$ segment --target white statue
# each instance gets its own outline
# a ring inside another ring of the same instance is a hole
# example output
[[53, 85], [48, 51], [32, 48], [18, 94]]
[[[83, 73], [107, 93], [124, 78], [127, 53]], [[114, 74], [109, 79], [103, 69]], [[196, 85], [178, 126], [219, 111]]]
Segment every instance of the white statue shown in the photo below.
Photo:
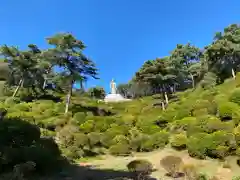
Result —
[[110, 86], [111, 94], [116, 94], [116, 90], [117, 92], [116, 87], [116, 82], [115, 84], [114, 79], [112, 79], [110, 83]]
[[114, 79], [112, 79], [110, 83], [110, 94], [107, 94], [104, 99], [104, 102], [115, 102], [128, 101], [132, 99], [125, 99], [121, 94], [117, 94], [117, 90], [116, 83], [115, 84]]

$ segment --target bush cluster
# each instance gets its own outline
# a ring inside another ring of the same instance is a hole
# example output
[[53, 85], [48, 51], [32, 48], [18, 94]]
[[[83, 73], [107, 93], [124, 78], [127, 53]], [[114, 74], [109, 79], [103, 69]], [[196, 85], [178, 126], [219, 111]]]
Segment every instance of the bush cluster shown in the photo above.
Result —
[[46, 173], [58, 167], [64, 159], [61, 155], [61, 153], [57, 145], [54, 141], [53, 138], [41, 137], [40, 130], [37, 126], [29, 123], [18, 118], [5, 118], [0, 121], [0, 141], [1, 145], [0, 152], [1, 162], [0, 160], [1, 169], [1, 173], [5, 173], [14, 170], [13, 174], [16, 173], [20, 176], [24, 176], [28, 174], [28, 172], [33, 171], [40, 173]]
[[[112, 103], [106, 104], [89, 98], [84, 96], [80, 97], [74, 96], [68, 114], [64, 116], [64, 103], [60, 101], [56, 102], [49, 100], [38, 100], [27, 103], [18, 98], [5, 98], [0, 104], [0, 108], [7, 109], [6, 119], [12, 119], [16, 118], [20, 119], [34, 127], [37, 126], [39, 131], [34, 131], [29, 135], [22, 137], [23, 141], [22, 143], [19, 138], [13, 141], [24, 144], [29, 141], [27, 145], [29, 148], [18, 150], [22, 154], [29, 152], [33, 158], [20, 159], [16, 158], [12, 164], [9, 160], [9, 167], [11, 168], [16, 164], [29, 162], [33, 161], [36, 165], [36, 169], [41, 169], [41, 161], [38, 161], [37, 155], [31, 152], [33, 149], [37, 152], [41, 151], [42, 156], [41, 159], [45, 158], [51, 160], [48, 156], [49, 151], [45, 152], [42, 144], [48, 138], [52, 138], [57, 142], [62, 154], [70, 159], [76, 159], [87, 156], [93, 156], [108, 153], [123, 156], [131, 154], [133, 152], [149, 152], [159, 148], [164, 148], [168, 143], [174, 148], [178, 150], [186, 149], [190, 156], [198, 158], [206, 158], [206, 156], [223, 159], [229, 155], [239, 155], [240, 143], [240, 106], [238, 101], [239, 89], [237, 88], [232, 91], [225, 91], [227, 81], [223, 86], [212, 87], [205, 90], [200, 87], [193, 91], [183, 92], [178, 95], [178, 101], [170, 103], [164, 112], [161, 108], [152, 106], [152, 102], [159, 100], [150, 97], [122, 103]], [[14, 149], [7, 149], [6, 156], [13, 151], [13, 156], [15, 154]], [[32, 129], [28, 128], [26, 133]], [[18, 136], [24, 136], [24, 133]], [[36, 138], [31, 140], [28, 138]], [[16, 157], [20, 155], [16, 153]]]

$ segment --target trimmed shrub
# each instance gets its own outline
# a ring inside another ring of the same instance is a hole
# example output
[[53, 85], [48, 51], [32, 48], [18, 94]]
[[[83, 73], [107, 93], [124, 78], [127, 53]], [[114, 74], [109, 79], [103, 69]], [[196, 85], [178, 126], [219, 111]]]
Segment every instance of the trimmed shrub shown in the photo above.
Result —
[[235, 127], [233, 131], [235, 139], [237, 145], [240, 145], [240, 125], [236, 126], [238, 127]]
[[162, 130], [161, 129], [157, 124], [156, 126], [155, 120], [153, 121], [154, 120], [143, 119], [145, 120], [139, 119], [136, 124], [136, 127], [142, 132], [146, 134], [153, 134], [158, 132]]
[[148, 174], [152, 172], [153, 170], [153, 165], [151, 164], [152, 163], [146, 160], [134, 160], [129, 163], [127, 165], [128, 170], [131, 172], [145, 173]]
[[171, 137], [170, 143], [172, 147], [178, 150], [181, 150], [186, 148], [187, 142], [187, 138], [186, 134], [182, 133], [174, 135]]
[[205, 74], [202, 81], [201, 80], [200, 85], [203, 89], [207, 89], [211, 88], [215, 86], [217, 82], [217, 77], [215, 73], [209, 72]]
[[237, 104], [240, 105], [240, 88], [238, 88], [234, 90], [230, 96], [229, 100], [232, 102]]
[[236, 176], [231, 179], [233, 180], [240, 180], [240, 176]]
[[86, 114], [83, 112], [78, 112], [74, 114], [73, 118], [74, 122], [75, 122], [79, 125], [83, 124], [85, 122]]
[[240, 119], [239, 106], [237, 104], [230, 102], [226, 102], [224, 103], [220, 103], [218, 106], [218, 114], [222, 121], [233, 120], [236, 125], [238, 124]]
[[145, 149], [144, 144], [144, 142], [148, 140], [149, 138], [149, 136], [141, 133], [137, 131], [135, 131], [139, 133], [131, 136], [130, 140], [129, 145], [130, 143], [131, 150], [139, 152], [144, 150]]
[[120, 127], [116, 128], [118, 127], [114, 125], [105, 132], [102, 134], [100, 142], [102, 142], [100, 143], [104, 145], [102, 146], [109, 147], [115, 144], [114, 139], [117, 135], [123, 135], [126, 133], [123, 131], [126, 131], [125, 127]]
[[167, 156], [162, 159], [161, 159], [160, 163], [163, 168], [167, 171], [167, 175], [171, 176], [172, 177], [177, 177], [178, 174], [181, 166], [183, 163], [182, 159], [180, 157], [174, 156]]
[[228, 155], [229, 147], [221, 145], [219, 147], [218, 145], [215, 151], [216, 156], [221, 159], [222, 159]]
[[155, 149], [154, 145], [155, 147], [155, 143], [151, 138], [151, 136], [143, 134], [141, 137], [140, 142], [139, 140], [140, 146], [140, 151], [143, 152], [149, 152], [154, 150]]
[[119, 135], [115, 136], [115, 138], [113, 140], [115, 144], [121, 143], [122, 144], [129, 144], [129, 140], [126, 136], [122, 135]]
[[26, 111], [24, 112], [30, 111], [31, 108], [28, 103], [22, 103], [14, 105], [14, 107], [13, 108], [18, 110], [21, 111]]
[[197, 180], [209, 180], [208, 176], [205, 174], [200, 173], [200, 175], [199, 173], [196, 179]]
[[186, 178], [186, 180], [196, 180], [198, 176], [197, 169], [197, 167], [195, 165], [191, 164], [184, 164], [181, 169], [182, 169], [182, 171], [184, 174]]
[[97, 132], [91, 132], [87, 134], [89, 141], [90, 146], [94, 146], [100, 144], [102, 134]]
[[206, 114], [204, 115], [210, 114], [215, 115], [217, 112], [217, 107], [216, 103], [208, 101], [209, 100], [200, 99], [202, 100], [197, 100], [194, 104], [192, 110], [193, 117], [194, 116], [200, 116]]
[[215, 132], [219, 130], [223, 130], [227, 132], [232, 132], [233, 126], [234, 128], [234, 124], [232, 121], [226, 122], [222, 122], [221, 120], [214, 116], [206, 115], [208, 116], [205, 116], [197, 117], [196, 121], [192, 123], [188, 126], [187, 133], [188, 136], [194, 135], [194, 134], [203, 132], [207, 133], [211, 133]]
[[113, 124], [115, 121], [115, 119], [110, 118], [106, 117], [102, 116], [104, 117], [98, 116], [94, 116], [96, 117], [93, 117], [90, 119], [94, 120], [94, 125], [95, 123], [94, 130], [97, 132], [104, 132], [108, 130], [110, 128], [111, 124]]
[[188, 129], [189, 125], [195, 122], [196, 120], [196, 118], [194, 117], [186, 117], [180, 120], [177, 120], [170, 124], [170, 127], [172, 131], [178, 131], [179, 129], [180, 133], [182, 131], [186, 131]]
[[93, 131], [94, 129], [94, 121], [92, 120], [88, 120], [86, 121], [82, 124], [80, 126], [80, 130], [85, 133], [89, 133]]
[[69, 147], [62, 150], [64, 155], [70, 160], [72, 160], [80, 158], [85, 156], [85, 154], [84, 150], [79, 148], [75, 146], [69, 146]]
[[88, 145], [89, 145], [89, 140], [87, 135], [79, 132], [75, 133], [73, 135], [74, 140], [72, 141], [74, 141], [73, 145], [79, 148], [83, 148]]
[[120, 156], [125, 156], [130, 154], [131, 153], [130, 148], [128, 144], [119, 144], [121, 143], [113, 145], [109, 148], [109, 150], [110, 154]]
[[182, 119], [182, 118], [191, 116], [191, 109], [190, 105], [186, 106], [185, 104], [186, 107], [183, 106], [177, 110], [177, 113], [175, 118], [178, 119]]
[[169, 141], [169, 133], [166, 131], [162, 130], [162, 131], [156, 133], [150, 136], [150, 138], [152, 141], [155, 149], [160, 148], [166, 147], [165, 146]]
[[188, 152], [190, 156], [195, 157], [202, 159], [204, 159], [206, 156], [207, 147], [209, 146], [208, 143], [208, 134], [204, 133], [197, 133], [199, 134], [195, 134], [195, 135], [188, 138], [187, 145]]
[[130, 126], [134, 126], [134, 125], [136, 122], [136, 117], [130, 114], [126, 115], [125, 115], [121, 117], [122, 120], [125, 125]]
[[240, 148], [237, 148], [236, 151], [236, 155], [240, 157]]
[[68, 147], [73, 145], [74, 143], [74, 133], [77, 133], [78, 132], [78, 128], [74, 126], [70, 125], [67, 125], [63, 127], [57, 134], [57, 139], [58, 139], [60, 144], [64, 147]]

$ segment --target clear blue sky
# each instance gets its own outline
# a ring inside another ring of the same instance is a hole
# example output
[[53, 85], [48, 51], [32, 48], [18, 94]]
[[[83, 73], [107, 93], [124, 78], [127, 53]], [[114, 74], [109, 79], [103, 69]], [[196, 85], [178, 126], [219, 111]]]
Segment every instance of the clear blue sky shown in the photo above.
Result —
[[47, 44], [44, 38], [52, 35], [58, 32], [71, 32], [88, 46], [85, 53], [97, 63], [97, 66], [100, 70], [100, 80], [96, 81], [89, 81], [87, 86], [99, 85], [103, 86], [109, 91], [109, 81], [114, 77], [118, 83], [127, 82], [146, 60], [168, 55], [177, 43], [186, 43], [189, 41], [198, 46], [202, 47], [210, 43], [215, 32], [221, 30], [226, 26], [232, 23], [240, 23], [240, 0], [159, 0], [54, 0], [24, 0], [20, 1], [14, 0], [7, 0], [0, 3], [0, 9], [1, 24], [0, 33], [0, 44], [17, 45], [22, 49], [29, 43], [34, 43], [38, 45], [42, 48], [46, 48]]

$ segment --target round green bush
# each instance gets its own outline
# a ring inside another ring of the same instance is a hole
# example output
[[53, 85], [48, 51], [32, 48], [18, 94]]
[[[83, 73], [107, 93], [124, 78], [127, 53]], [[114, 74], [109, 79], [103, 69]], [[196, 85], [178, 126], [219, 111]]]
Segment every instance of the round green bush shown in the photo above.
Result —
[[65, 147], [66, 147], [70, 146], [74, 144], [74, 133], [77, 133], [78, 132], [78, 128], [74, 126], [70, 125], [67, 125], [65, 126], [57, 132], [57, 138], [58, 138], [61, 145]]
[[150, 120], [146, 119], [143, 120], [139, 119], [136, 124], [136, 127], [142, 132], [146, 134], [153, 134], [158, 132], [162, 130], [161, 129], [158, 125], [156, 125], [155, 121]]
[[113, 145], [109, 148], [109, 150], [110, 154], [120, 156], [125, 156], [131, 154], [130, 148], [128, 144], [119, 144], [121, 143]]
[[121, 143], [122, 144], [129, 144], [129, 140], [126, 136], [122, 135], [119, 135], [115, 136], [113, 140], [115, 144]]
[[239, 106], [236, 104], [232, 102], [223, 102], [218, 105], [218, 115], [221, 119], [222, 120], [224, 121], [229, 120], [234, 120], [234, 123], [237, 125], [239, 123], [240, 117]]
[[83, 148], [89, 144], [89, 140], [87, 135], [79, 132], [78, 133], [74, 133], [73, 135], [74, 137], [74, 146], [78, 147]]
[[17, 109], [20, 111], [30, 111], [31, 108], [28, 103], [22, 103], [14, 105], [15, 106], [12, 108]]
[[172, 132], [177, 132], [186, 131], [188, 129], [189, 125], [195, 122], [196, 120], [196, 118], [194, 117], [186, 117], [180, 120], [177, 120], [169, 124], [169, 128], [171, 131]]
[[232, 102], [236, 103], [236, 104], [240, 105], [240, 88], [238, 88], [234, 90], [230, 96], [229, 100]]
[[202, 159], [204, 159], [206, 156], [207, 147], [209, 146], [208, 143], [208, 137], [207, 139], [208, 134], [204, 133], [199, 133], [189, 137], [187, 143], [187, 149], [190, 156], [195, 157]]
[[153, 138], [152, 140], [150, 135], [143, 134], [140, 138], [139, 140], [141, 141], [139, 141], [140, 147], [140, 151], [143, 152], [149, 152], [154, 150], [155, 148], [155, 141], [153, 141]]
[[156, 133], [155, 133], [150, 136], [150, 140], [152, 141], [153, 145], [153, 146], [155, 149], [159, 148], [163, 148], [169, 141], [169, 133], [166, 131], [161, 131]]
[[147, 140], [148, 140], [148, 135], [143, 134], [138, 131], [137, 130], [133, 128], [130, 132], [130, 134], [131, 134], [129, 143], [132, 151], [136, 151], [137, 152], [142, 151], [143, 142]]
[[170, 143], [172, 147], [176, 149], [181, 150], [186, 148], [187, 141], [187, 137], [186, 134], [182, 133], [174, 135], [171, 137]]
[[65, 156], [70, 160], [72, 160], [80, 158], [85, 156], [84, 150], [75, 146], [71, 146], [67, 148], [64, 148], [62, 151]]
[[201, 100], [197, 100], [193, 105], [192, 110], [192, 112], [194, 116], [198, 116], [203, 115], [203, 112], [205, 115], [210, 114], [215, 115], [217, 112], [217, 107], [216, 103], [208, 101], [209, 100], [202, 99]]
[[239, 146], [236, 150], [236, 155], [240, 157], [240, 149]]
[[95, 124], [93, 120], [88, 120], [86, 121], [82, 124], [80, 126], [80, 130], [85, 133], [89, 133], [93, 131], [94, 130], [94, 126]]
[[108, 147], [113, 146], [111, 145], [115, 144], [114, 139], [117, 135], [121, 135], [122, 132], [119, 132], [119, 130], [115, 128], [109, 128], [107, 131], [102, 134], [101, 139], [100, 141], [103, 146]]
[[240, 143], [240, 125], [236, 126], [238, 127], [235, 127], [233, 131], [236, 143], [239, 147]]
[[101, 138], [102, 134], [97, 132], [91, 132], [87, 134], [89, 140], [89, 144], [92, 146], [94, 146], [100, 143], [101, 142]]
[[215, 153], [218, 158], [222, 159], [228, 155], [229, 147], [222, 145], [220, 145], [216, 147]]
[[130, 172], [140, 172], [149, 173], [153, 171], [153, 165], [151, 164], [152, 163], [146, 160], [141, 160], [141, 159], [139, 160], [134, 160], [127, 164], [127, 167]]
[[83, 112], [78, 112], [74, 114], [73, 118], [74, 122], [75, 122], [79, 125], [83, 124], [85, 122], [86, 114]]

